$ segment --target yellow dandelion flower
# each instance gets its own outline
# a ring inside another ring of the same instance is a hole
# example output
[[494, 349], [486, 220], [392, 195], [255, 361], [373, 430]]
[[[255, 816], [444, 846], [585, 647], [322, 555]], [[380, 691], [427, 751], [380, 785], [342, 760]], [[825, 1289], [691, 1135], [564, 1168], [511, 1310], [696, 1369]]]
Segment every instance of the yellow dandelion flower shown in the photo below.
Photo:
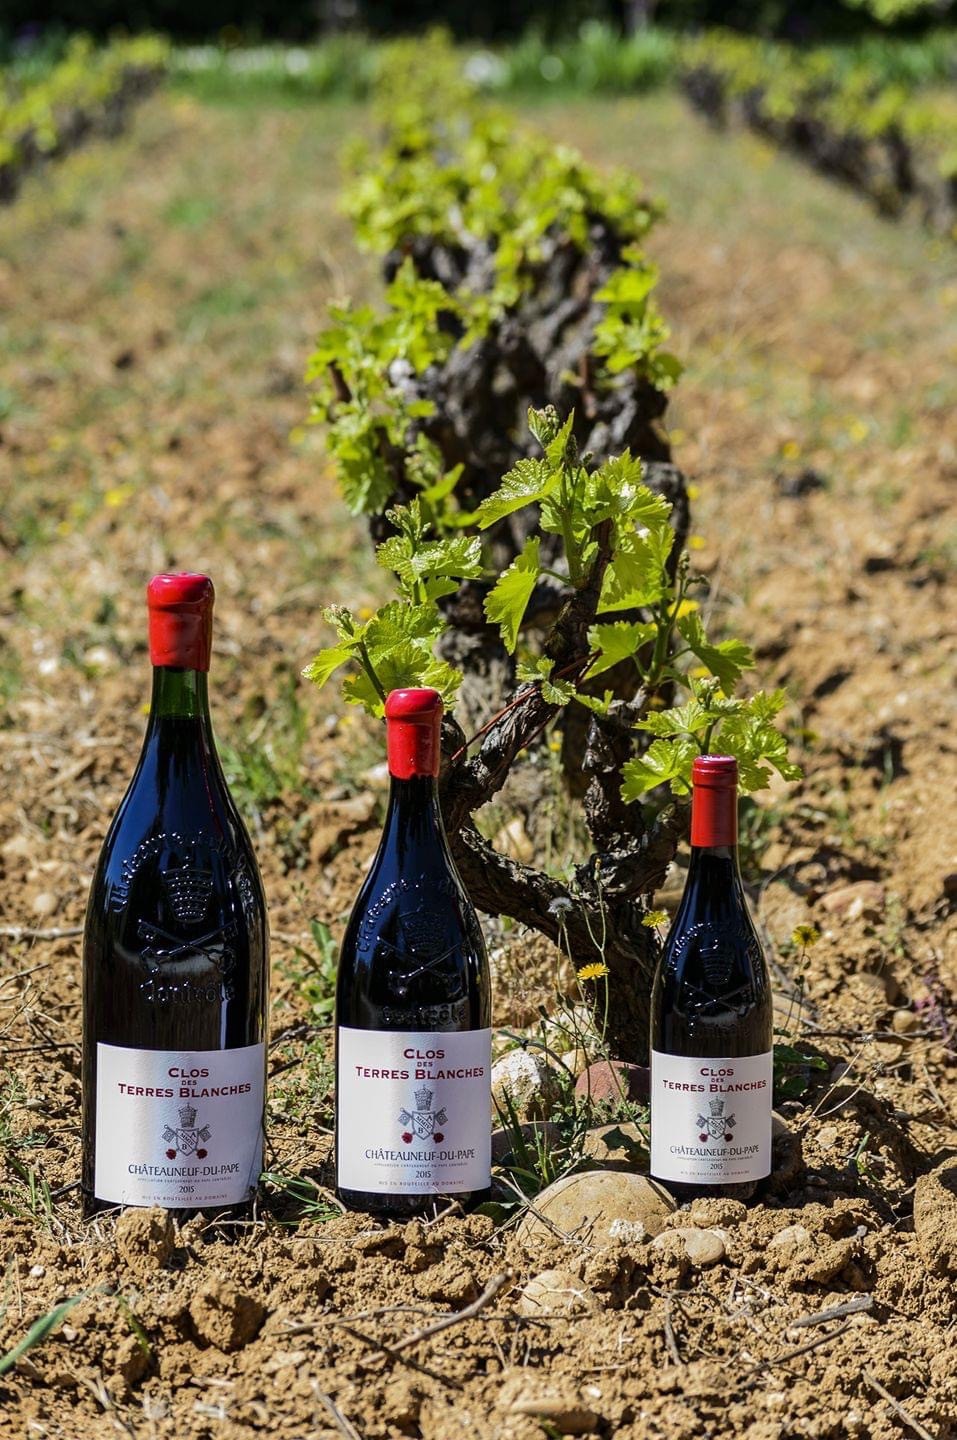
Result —
[[578, 969], [576, 973], [579, 981], [583, 981], [595, 980], [607, 976], [609, 972], [608, 967], [602, 962], [591, 962]]
[[847, 434], [852, 441], [859, 442], [867, 438], [869, 434], [869, 427], [861, 418], [854, 418], [847, 427]]
[[704, 537], [700, 535], [692, 535], [688, 537], [687, 545], [689, 550], [698, 551], [704, 549], [706, 545], [706, 541]]
[[549, 748], [551, 751], [556, 753], [560, 751], [562, 743], [560, 739], [553, 737], [549, 741]]
[[651, 928], [656, 928], [668, 922], [668, 915], [666, 911], [658, 909], [648, 912], [642, 919], [641, 923], [644, 927]]
[[692, 482], [686, 485], [688, 499], [691, 501], [695, 501], [699, 498], [701, 493], [700, 486]]
[[374, 613], [373, 609], [367, 605], [361, 605], [358, 610], [359, 618], [364, 621], [371, 619]]
[[795, 946], [806, 949], [815, 944], [821, 937], [821, 932], [816, 926], [810, 923], [803, 923], [796, 926], [793, 931], [791, 937], [792, 942]]
[[781, 454], [784, 459], [797, 459], [801, 452], [800, 445], [794, 440], [787, 440], [781, 447]]

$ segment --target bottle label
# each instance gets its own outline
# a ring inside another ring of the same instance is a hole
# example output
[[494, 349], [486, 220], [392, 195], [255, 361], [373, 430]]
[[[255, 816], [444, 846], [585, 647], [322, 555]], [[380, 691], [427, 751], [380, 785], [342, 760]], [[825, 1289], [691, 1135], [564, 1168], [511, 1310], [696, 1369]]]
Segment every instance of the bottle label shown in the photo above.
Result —
[[651, 1174], [659, 1179], [698, 1184], [723, 1184], [752, 1181], [766, 1177], [771, 1169], [772, 1052], [746, 1057], [692, 1058], [651, 1050]]
[[95, 1197], [111, 1203], [188, 1209], [235, 1204], [247, 1200], [256, 1188], [261, 1170], [265, 1064], [264, 1044], [212, 1051], [164, 1051], [136, 1049], [97, 1043]]
[[492, 1032], [488, 1029], [454, 1032], [378, 1031], [339, 1027], [337, 1039], [338, 1124], [337, 1129], [337, 1184], [344, 1189], [395, 1195], [443, 1195], [486, 1190], [490, 1183], [491, 1121], [490, 1082]]

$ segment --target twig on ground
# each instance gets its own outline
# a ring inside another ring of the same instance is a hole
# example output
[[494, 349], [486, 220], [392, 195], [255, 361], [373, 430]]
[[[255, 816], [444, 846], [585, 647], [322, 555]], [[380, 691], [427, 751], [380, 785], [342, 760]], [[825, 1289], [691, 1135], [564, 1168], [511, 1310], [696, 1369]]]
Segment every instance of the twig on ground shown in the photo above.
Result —
[[804, 1344], [793, 1348], [773, 1358], [762, 1361], [752, 1367], [745, 1379], [747, 1389], [757, 1383], [757, 1377], [766, 1370], [786, 1363], [825, 1344], [846, 1332], [850, 1327], [852, 1321], [848, 1320], [835, 1329], [827, 1332]]
[[446, 1386], [460, 1390], [464, 1387], [460, 1382], [442, 1374], [419, 1362], [410, 1356], [401, 1354], [398, 1346], [391, 1346], [341, 1320], [333, 1319], [332, 1323], [356, 1339], [389, 1358], [409, 1367]]
[[900, 1420], [922, 1440], [938, 1440], [935, 1436], [924, 1427], [920, 1422], [913, 1418], [894, 1396], [879, 1382], [869, 1370], [865, 1368], [861, 1373], [864, 1380], [878, 1395], [888, 1403]]
[[493, 1277], [478, 1298], [460, 1311], [440, 1317], [431, 1324], [424, 1327], [399, 1342], [394, 1348], [398, 1352], [411, 1347], [454, 1325], [475, 1317], [486, 1307], [513, 1278], [509, 1271]]
[[342, 1412], [331, 1397], [319, 1388], [317, 1384], [313, 1381], [313, 1390], [316, 1398], [320, 1404], [327, 1412], [342, 1435], [348, 1440], [362, 1440], [362, 1436], [350, 1420]]
[[681, 1366], [683, 1362], [678, 1348], [672, 1320], [672, 1304], [670, 1298], [665, 1300], [664, 1321], [664, 1332], [665, 1340], [672, 1362], [677, 1366]]
[[787, 1329], [815, 1326], [831, 1320], [843, 1318], [852, 1314], [872, 1310], [874, 1302], [872, 1295], [865, 1294], [853, 1297], [847, 1301], [827, 1308], [819, 1312], [808, 1314], [790, 1322]]

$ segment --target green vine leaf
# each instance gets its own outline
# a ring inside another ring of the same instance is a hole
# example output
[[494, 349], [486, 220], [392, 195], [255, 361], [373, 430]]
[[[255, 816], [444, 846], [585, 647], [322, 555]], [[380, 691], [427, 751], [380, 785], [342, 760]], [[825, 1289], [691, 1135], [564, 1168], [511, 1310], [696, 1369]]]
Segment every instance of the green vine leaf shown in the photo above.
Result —
[[691, 771], [694, 759], [699, 753], [698, 747], [690, 737], [679, 737], [672, 739], [655, 739], [644, 755], [626, 762], [622, 768], [623, 783], [621, 789], [622, 798], [627, 802], [639, 799], [649, 791], [667, 782], [674, 794], [689, 793], [691, 784]]
[[499, 626], [503, 642], [510, 653], [514, 653], [520, 626], [539, 575], [539, 558], [540, 536], [531, 536], [526, 542], [521, 553], [501, 576], [486, 598], [484, 608], [488, 621]]
[[550, 704], [564, 706], [574, 699], [578, 698], [574, 685], [564, 679], [553, 679], [554, 660], [544, 656], [533, 656], [519, 663], [517, 667], [517, 677], [519, 681], [531, 683], [541, 683], [543, 699]]
[[623, 661], [634, 660], [637, 666], [637, 652], [644, 646], [653, 641], [657, 633], [657, 626], [652, 623], [620, 621], [593, 625], [588, 632], [588, 642], [591, 649], [599, 652], [585, 674], [588, 679], [604, 672]]
[[354, 658], [353, 648], [344, 646], [326, 647], [317, 653], [313, 660], [301, 671], [303, 678], [313, 682], [320, 690], [339, 668]]
[[531, 503], [541, 501], [557, 483], [559, 477], [545, 460], [522, 459], [504, 476], [499, 489], [482, 501], [475, 513], [476, 521], [480, 529], [485, 529], [499, 520]]
[[[392, 689], [425, 686], [438, 690], [447, 706], [453, 705], [463, 675], [446, 662], [434, 656], [428, 649], [409, 640], [371, 654], [376, 676], [383, 692], [387, 695]], [[384, 701], [365, 669], [347, 677], [343, 685], [343, 695], [347, 702], [363, 706], [371, 715], [381, 719], [384, 715]]]
[[642, 534], [632, 530], [621, 534], [611, 562], [607, 568], [601, 592], [600, 611], [611, 612], [654, 605], [661, 599], [669, 585], [666, 569], [667, 560], [674, 543], [674, 533], [669, 526]]
[[688, 647], [695, 655], [719, 681], [722, 689], [729, 695], [733, 692], [744, 670], [753, 667], [754, 659], [751, 647], [738, 639], [729, 639], [716, 643], [708, 642], [699, 614], [692, 611], [678, 620], [677, 628]]

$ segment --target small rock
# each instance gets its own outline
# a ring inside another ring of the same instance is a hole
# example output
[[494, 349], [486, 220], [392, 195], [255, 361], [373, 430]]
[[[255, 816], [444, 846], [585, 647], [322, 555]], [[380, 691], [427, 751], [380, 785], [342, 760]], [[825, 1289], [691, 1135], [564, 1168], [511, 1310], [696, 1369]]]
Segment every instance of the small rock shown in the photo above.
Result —
[[342, 822], [344, 826], [363, 825], [371, 819], [376, 807], [376, 798], [367, 792], [363, 792], [336, 801], [330, 806], [332, 814]]
[[648, 1171], [649, 1153], [647, 1139], [638, 1126], [632, 1123], [626, 1122], [589, 1129], [585, 1134], [582, 1143], [582, 1154], [598, 1168], [614, 1170]]
[[872, 920], [880, 919], [884, 911], [886, 900], [885, 888], [874, 881], [865, 880], [833, 888], [825, 893], [820, 902], [823, 909], [828, 913], [851, 921], [861, 918]]
[[599, 1170], [564, 1176], [545, 1189], [534, 1201], [535, 1213], [528, 1211], [518, 1225], [517, 1236], [522, 1242], [535, 1241], [558, 1234], [572, 1236], [592, 1246], [605, 1246], [620, 1243], [636, 1243], [660, 1232], [676, 1205], [665, 1190], [649, 1179], [630, 1172]]
[[597, 1413], [572, 1396], [561, 1396], [553, 1393], [537, 1395], [521, 1391], [503, 1405], [512, 1414], [529, 1416], [546, 1423], [555, 1432], [565, 1435], [583, 1435], [595, 1430], [601, 1423]]
[[865, 1003], [873, 1003], [883, 1007], [890, 999], [888, 978], [883, 974], [877, 974], [870, 972], [860, 972], [850, 976], [848, 980], [848, 986], [852, 994], [859, 1000]]
[[800, 1224], [793, 1224], [775, 1232], [767, 1242], [765, 1248], [770, 1249], [788, 1246], [802, 1247], [811, 1244], [811, 1235], [807, 1228]]
[[622, 1061], [602, 1061], [591, 1064], [578, 1078], [575, 1085], [576, 1098], [590, 1101], [619, 1103], [623, 1100], [643, 1102], [648, 1100], [650, 1089], [650, 1073], [648, 1067]]
[[45, 1267], [40, 1264], [36, 1264], [30, 1267], [29, 1273], [30, 1277], [39, 1278], [45, 1275], [46, 1271]]
[[31, 840], [25, 833], [18, 833], [4, 843], [0, 852], [5, 858], [30, 859], [33, 855], [37, 847], [36, 842]]
[[266, 1308], [259, 1299], [218, 1278], [211, 1278], [194, 1296], [189, 1307], [189, 1313], [197, 1334], [201, 1339], [223, 1351], [233, 1351], [241, 1348], [256, 1336], [266, 1316]]
[[141, 1266], [144, 1262], [149, 1266], [159, 1268], [166, 1264], [172, 1253], [175, 1241], [175, 1229], [169, 1213], [160, 1206], [140, 1209], [132, 1208], [125, 1211], [117, 1219], [115, 1236], [117, 1252], [125, 1262], [133, 1266]]
[[726, 1247], [722, 1238], [714, 1230], [691, 1227], [680, 1227], [663, 1231], [652, 1242], [653, 1249], [666, 1251], [680, 1245], [685, 1251], [692, 1264], [697, 1268], [705, 1268], [716, 1263], [726, 1256]]
[[839, 1132], [837, 1127], [833, 1125], [829, 1125], [821, 1128], [818, 1132], [816, 1137], [819, 1148], [823, 1150], [828, 1150], [832, 1149], [837, 1145], [839, 1138]]
[[894, 1010], [891, 1020], [892, 1029], [899, 1035], [908, 1035], [921, 1028], [921, 1017], [915, 1012], [906, 1008]]
[[[522, 1141], [532, 1154], [538, 1154], [542, 1150], [551, 1151], [559, 1147], [562, 1142], [561, 1132], [558, 1126], [548, 1121], [529, 1121], [520, 1125], [519, 1129]], [[500, 1164], [513, 1154], [517, 1145], [516, 1137], [513, 1128], [499, 1127], [492, 1130], [491, 1143], [491, 1156], [493, 1163]]]
[[521, 1293], [518, 1303], [519, 1312], [524, 1315], [561, 1314], [571, 1315], [589, 1313], [599, 1308], [597, 1296], [580, 1278], [569, 1271], [556, 1269], [544, 1271], [530, 1279]]
[[917, 1180], [914, 1195], [914, 1225], [919, 1249], [926, 1268], [932, 1274], [957, 1275], [957, 1160], [950, 1159]]
[[725, 1229], [735, 1226], [745, 1219], [748, 1213], [746, 1205], [741, 1201], [728, 1198], [702, 1196], [692, 1200], [688, 1215], [693, 1225], [706, 1228], [715, 1226]]
[[562, 1091], [559, 1076], [542, 1053], [524, 1049], [516, 1049], [508, 1052], [495, 1062], [491, 1071], [491, 1111], [493, 1120], [506, 1121], [510, 1118], [505, 1098], [506, 1093], [520, 1122], [546, 1118]]
[[58, 909], [59, 901], [56, 895], [48, 891], [42, 891], [34, 896], [31, 907], [33, 912], [40, 917], [46, 917], [52, 915]]

